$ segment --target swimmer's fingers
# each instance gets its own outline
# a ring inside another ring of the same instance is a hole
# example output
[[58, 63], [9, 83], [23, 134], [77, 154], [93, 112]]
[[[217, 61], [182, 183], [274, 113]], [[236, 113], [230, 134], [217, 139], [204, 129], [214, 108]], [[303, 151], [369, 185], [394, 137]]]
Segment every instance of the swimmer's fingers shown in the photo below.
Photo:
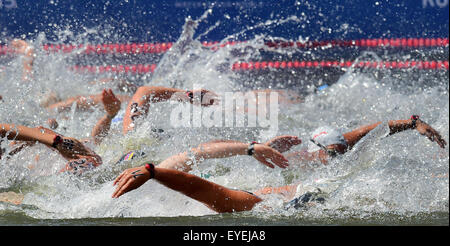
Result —
[[126, 175], [128, 174], [128, 169], [124, 171], [114, 180], [113, 185], [114, 187], [116, 184], [120, 184], [122, 180], [126, 179]]
[[[270, 147], [260, 144], [256, 144], [254, 148], [255, 149], [254, 153], [254, 157], [259, 161], [268, 166], [272, 168], [274, 168], [274, 164], [281, 168], [285, 168], [288, 167], [288, 161], [281, 153]], [[273, 163], [271, 163], [267, 162], [269, 161]]]
[[266, 142], [265, 145], [271, 147], [275, 149], [281, 153], [285, 152], [291, 149], [293, 146], [301, 144], [303, 142], [297, 136], [283, 135], [284, 136], [279, 136], [272, 139]]
[[274, 155], [270, 160], [274, 163], [281, 168], [285, 168], [289, 166], [288, 163], [288, 161], [285, 157], [280, 154], [278, 155]]
[[424, 122], [422, 121], [418, 121], [417, 124], [416, 128], [419, 133], [426, 136], [429, 140], [437, 143], [441, 148], [445, 148], [445, 147], [447, 143], [446, 142], [438, 132], [430, 126]]
[[270, 163], [263, 157], [255, 157], [258, 161], [267, 166], [271, 168], [274, 168], [274, 165]]
[[118, 180], [113, 183], [118, 183], [116, 190], [111, 197], [116, 198], [127, 192], [135, 189], [139, 187], [143, 184], [148, 180], [150, 179], [150, 174], [146, 169], [145, 167], [135, 167], [137, 168], [132, 168], [125, 170], [122, 177], [118, 178]]
[[427, 136], [431, 141], [435, 141], [441, 148], [445, 148], [446, 142], [441, 136], [440, 134], [434, 131], [430, 131], [432, 132], [426, 132], [428, 133]]
[[129, 187], [132, 181], [133, 181], [131, 177], [126, 177], [126, 179], [124, 179], [122, 183], [121, 181], [113, 194], [112, 198], [117, 198], [119, 197], [130, 190]]
[[118, 180], [117, 187], [115, 191], [112, 196], [114, 198], [116, 198], [123, 194], [125, 190], [125, 186], [132, 178], [129, 174], [128, 170], [125, 170], [122, 177]]
[[429, 129], [427, 129], [427, 131], [425, 133], [429, 140], [437, 143], [441, 148], [445, 148], [446, 143], [443, 139], [438, 132], [431, 128]]
[[447, 144], [445, 140], [441, 138], [441, 140], [440, 138], [438, 144], [439, 144], [441, 148], [445, 148], [445, 147]]
[[123, 172], [114, 180], [113, 185], [114, 187], [119, 181], [120, 183], [120, 181], [126, 173], [125, 171]]
[[101, 99], [104, 106], [105, 111], [110, 115], [113, 116], [115, 116], [120, 109], [121, 105], [121, 103], [120, 101], [115, 95], [112, 91], [111, 89], [106, 90], [105, 88], [102, 92], [102, 96]]

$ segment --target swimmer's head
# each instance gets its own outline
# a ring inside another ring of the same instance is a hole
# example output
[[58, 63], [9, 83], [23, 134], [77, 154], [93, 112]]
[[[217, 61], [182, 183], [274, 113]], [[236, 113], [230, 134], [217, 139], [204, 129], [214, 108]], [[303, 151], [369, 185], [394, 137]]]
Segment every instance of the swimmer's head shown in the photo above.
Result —
[[346, 148], [347, 147], [347, 143], [342, 133], [337, 130], [330, 127], [319, 127], [312, 133], [311, 137], [311, 141], [308, 145], [308, 152], [314, 152], [319, 150], [324, 147], [330, 146], [331, 145], [335, 145], [342, 146]]

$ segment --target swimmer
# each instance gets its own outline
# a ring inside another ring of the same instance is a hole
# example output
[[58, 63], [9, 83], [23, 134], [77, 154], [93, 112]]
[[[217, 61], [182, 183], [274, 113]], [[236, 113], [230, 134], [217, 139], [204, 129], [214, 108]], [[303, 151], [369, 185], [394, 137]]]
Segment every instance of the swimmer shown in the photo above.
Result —
[[[207, 94], [214, 95], [214, 93], [203, 89], [191, 91], [187, 91], [175, 88], [160, 87], [154, 86], [140, 86], [137, 90], [132, 97], [128, 104], [123, 120], [123, 133], [126, 134], [131, 130], [134, 129], [134, 122], [139, 118], [144, 116], [148, 114], [150, 105], [152, 103], [163, 102], [167, 101], [171, 99], [175, 99], [181, 102], [189, 102], [193, 104], [198, 104], [202, 106], [208, 106], [214, 104], [214, 97], [209, 102], [203, 103], [203, 96]], [[201, 95], [200, 99], [197, 95]]]
[[[320, 127], [315, 130], [311, 136], [307, 151], [297, 152], [287, 155], [287, 158], [291, 160], [304, 161], [309, 161], [318, 160], [324, 164], [326, 164], [330, 158], [332, 158], [339, 154], [343, 154], [348, 151], [351, 150], [354, 145], [371, 131], [383, 122], [377, 122], [373, 124], [362, 126], [350, 132], [344, 133], [330, 127]], [[442, 148], [445, 148], [446, 142], [436, 130], [422, 120], [416, 115], [412, 115], [410, 119], [406, 120], [392, 120], [388, 122], [389, 130], [390, 128], [389, 136], [409, 129], [415, 129], [422, 135], [426, 136], [430, 141], [435, 142]]]
[[[187, 91], [175, 88], [171, 88], [150, 86], [140, 86], [129, 101], [123, 120], [123, 133], [127, 134], [130, 130], [134, 129], [135, 121], [139, 118], [144, 117], [148, 114], [150, 105], [151, 103], [162, 102], [170, 100], [176, 100], [180, 102], [188, 102], [192, 104], [205, 107], [219, 104], [219, 98], [217, 94], [206, 89], [188, 90]], [[251, 93], [255, 93], [256, 104], [259, 104], [257, 95], [258, 92], [266, 93], [266, 102], [270, 103], [270, 98], [269, 96], [271, 92], [275, 92], [279, 94], [279, 102], [285, 104], [295, 104], [303, 102], [303, 101], [298, 94], [292, 91], [284, 90], [275, 90], [268, 89], [264, 90], [260, 90], [248, 91]], [[256, 113], [254, 112], [247, 112], [248, 108], [246, 106], [244, 113]]]
[[[91, 137], [93, 138], [95, 144], [99, 144], [104, 137], [106, 136], [109, 131], [111, 124], [112, 120], [117, 114], [120, 110], [123, 101], [120, 96], [116, 96], [111, 89], [105, 89], [97, 96], [95, 96], [96, 100], [95, 103], [97, 104], [101, 103], [106, 113], [100, 120], [98, 120], [91, 133]], [[51, 118], [47, 120], [47, 124], [51, 129], [55, 129], [58, 127], [58, 123], [55, 118]]]
[[[102, 103], [102, 99], [104, 91], [101, 93], [92, 95], [84, 96], [77, 96], [69, 98], [65, 100], [61, 100], [55, 99], [56, 100], [51, 100], [52, 104], [45, 103], [40, 105], [45, 107], [49, 110], [58, 113], [69, 111], [74, 103], [76, 104], [76, 109], [79, 110], [86, 111]], [[127, 103], [132, 98], [127, 95], [114, 95], [122, 103]]]
[[115, 96], [111, 89], [103, 89], [100, 99], [104, 107], [106, 114], [97, 122], [92, 131], [91, 134], [95, 144], [100, 144], [102, 140], [109, 132], [112, 120], [117, 114], [120, 110], [122, 101], [120, 98]]
[[[68, 162], [65, 167], [59, 172], [64, 172], [68, 171], [78, 175], [82, 175], [84, 171], [90, 170], [102, 164], [102, 158], [85, 146], [79, 141], [75, 139], [62, 136], [48, 129], [41, 127], [31, 128], [6, 124], [0, 124], [0, 137], [30, 143], [36, 141], [45, 145], [52, 149], [57, 150]], [[281, 168], [287, 167], [287, 161], [278, 150], [287, 150], [292, 146], [300, 143], [296, 137], [286, 136], [281, 136], [273, 139], [264, 144], [256, 146], [252, 151], [252, 156], [263, 164], [273, 168], [275, 165]], [[191, 150], [196, 153], [195, 158], [199, 161], [203, 159], [216, 158], [224, 158], [239, 155], [247, 155], [248, 151], [245, 147], [246, 145], [235, 141], [221, 140], [202, 144], [197, 148]], [[179, 168], [188, 172], [191, 168], [186, 162], [191, 159], [187, 158], [188, 152], [183, 153], [169, 158], [160, 164], [161, 168], [168, 169]], [[10, 202], [11, 194], [7, 193], [0, 193], [0, 202]], [[19, 205], [23, 199], [23, 195], [12, 193], [16, 195], [13, 203]], [[133, 158], [134, 152], [126, 155], [119, 160], [119, 163], [124, 160]]]
[[[246, 191], [230, 189], [223, 186], [186, 172], [190, 159], [183, 153], [169, 158], [157, 166], [147, 162], [141, 166], [127, 169], [118, 176], [113, 183], [116, 188], [112, 195], [113, 198], [117, 198], [130, 191], [138, 188], [148, 180], [153, 179], [167, 187], [183, 194], [204, 204], [217, 213], [247, 211], [253, 209], [255, 205], [263, 200], [262, 195], [271, 194], [281, 194], [288, 200], [299, 194], [299, 196], [287, 203], [287, 207], [301, 207], [301, 203], [314, 200], [319, 202], [324, 200], [313, 195], [317, 193], [308, 191], [302, 194], [297, 193], [302, 190], [300, 182], [280, 187], [266, 187], [253, 193]], [[315, 151], [304, 156], [300, 155], [302, 161], [319, 160], [325, 164], [332, 157], [338, 154], [343, 154], [349, 150], [360, 140], [382, 122], [378, 122], [373, 124], [360, 127], [352, 131], [343, 134], [323, 128], [313, 133], [311, 139], [317, 147]], [[431, 142], [437, 142], [440, 148], [445, 148], [446, 143], [437, 131], [414, 115], [408, 120], [392, 120], [388, 122], [391, 135], [409, 129], [415, 129], [422, 135], [426, 136]], [[204, 145], [194, 150], [195, 158], [213, 158], [223, 156], [223, 149], [227, 146], [206, 148]], [[236, 143], [234, 153], [246, 153], [250, 155], [264, 144], [255, 143], [247, 144]], [[290, 147], [301, 142], [293, 136], [290, 138], [296, 141], [287, 142], [283, 145]]]
[[[95, 144], [99, 144], [101, 139], [105, 137], [109, 131], [112, 121], [116, 116], [120, 109], [122, 102], [127, 101], [123, 97], [117, 96], [113, 93], [111, 89], [104, 89], [100, 94], [93, 96], [95, 100], [89, 103], [85, 103], [85, 100], [76, 101], [78, 106], [85, 108], [98, 104], [102, 104], [106, 113], [96, 124], [93, 129], [91, 135], [93, 137]], [[58, 123], [55, 118], [51, 118], [47, 120], [47, 124], [52, 130], [57, 129]], [[55, 106], [55, 109], [58, 108], [58, 110], [64, 110], [69, 107], [70, 107], [68, 101], [71, 101], [71, 99], [63, 103], [59, 103], [58, 102], [59, 106]]]
[[[120, 109], [121, 104], [119, 99], [115, 97], [114, 93], [110, 90], [103, 90], [101, 99], [106, 113], [95, 125], [91, 133], [91, 139], [80, 140], [65, 137], [57, 133], [50, 129], [42, 127], [30, 128], [23, 126], [17, 126], [10, 124], [0, 124], [0, 137], [6, 137], [11, 140], [15, 140], [10, 145], [20, 145], [16, 148], [8, 153], [12, 155], [16, 154], [25, 147], [33, 145], [37, 142], [39, 142], [59, 151], [62, 156], [66, 159], [69, 160], [64, 171], [70, 171], [74, 170], [80, 173], [87, 167], [94, 167], [99, 166], [102, 162], [101, 158], [95, 153], [83, 144], [82, 142], [92, 141], [96, 144], [100, 144], [103, 139], [107, 134], [110, 128], [111, 121]], [[54, 128], [57, 123], [54, 119], [50, 121]], [[62, 144], [60, 148], [58, 148], [59, 144]], [[48, 140], [53, 137], [52, 141]]]
[[21, 141], [31, 143], [38, 142], [45, 145], [51, 149], [58, 151], [61, 156], [68, 161], [65, 166], [60, 172], [66, 171], [70, 171], [76, 174], [80, 174], [84, 171], [94, 168], [102, 164], [102, 159], [93, 151], [87, 147], [80, 141], [74, 138], [66, 137], [59, 134], [47, 128], [41, 127], [31, 128], [24, 126], [9, 124], [0, 124], [0, 137], [3, 138], [5, 137], [10, 140]]
[[[195, 104], [199, 101], [194, 99], [193, 93], [198, 93], [195, 91], [188, 95], [186, 91], [174, 88], [160, 87], [146, 86], [144, 87], [140, 87], [132, 97], [125, 95], [114, 95], [121, 103], [129, 103], [123, 118], [123, 125], [129, 126], [122, 129], [129, 129], [122, 132], [126, 133], [131, 129], [133, 124], [131, 122], [135, 120], [144, 113], [147, 113], [151, 103], [163, 102], [172, 99], [182, 102], [183, 101]], [[78, 96], [54, 103], [50, 105], [46, 104], [40, 106], [45, 106], [48, 110], [59, 113], [70, 110], [74, 102], [78, 110], [87, 110], [102, 103], [103, 91], [102, 93], [88, 96]], [[49, 119], [49, 125], [54, 125], [54, 119]], [[209, 91], [201, 90], [201, 93], [205, 94]], [[175, 97], [171, 97], [176, 93], [180, 94]], [[58, 99], [50, 101], [54, 102]]]

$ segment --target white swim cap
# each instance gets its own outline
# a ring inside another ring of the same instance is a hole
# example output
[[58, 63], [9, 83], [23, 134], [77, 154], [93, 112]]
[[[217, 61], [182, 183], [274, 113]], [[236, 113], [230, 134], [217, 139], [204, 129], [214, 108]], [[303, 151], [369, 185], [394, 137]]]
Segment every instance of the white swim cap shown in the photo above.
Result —
[[[326, 127], [320, 127], [318, 128], [312, 133], [311, 138], [312, 139], [317, 143], [325, 147], [329, 145], [338, 144], [344, 145], [347, 146], [347, 143], [342, 133], [337, 130], [330, 127], [324, 126]], [[321, 147], [311, 141], [308, 144], [308, 152], [313, 152], [317, 151], [321, 149]]]

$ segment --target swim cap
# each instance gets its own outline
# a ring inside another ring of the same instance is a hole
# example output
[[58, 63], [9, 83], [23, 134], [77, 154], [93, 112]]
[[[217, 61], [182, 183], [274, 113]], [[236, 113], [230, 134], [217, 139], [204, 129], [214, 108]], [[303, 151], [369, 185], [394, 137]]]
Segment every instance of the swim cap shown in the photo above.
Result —
[[117, 164], [121, 163], [125, 161], [130, 161], [135, 158], [137, 157], [141, 157], [145, 156], [145, 153], [141, 151], [130, 151], [121, 157], [116, 163]]
[[[347, 143], [344, 138], [342, 134], [342, 133], [337, 130], [330, 127], [324, 126], [325, 127], [320, 127], [318, 128], [312, 133], [311, 138], [313, 140], [317, 143], [325, 147], [329, 146], [327, 145], [339, 144], [347, 146]], [[321, 147], [316, 144], [312, 142], [309, 142], [308, 147], [308, 152], [313, 152], [317, 151], [321, 149]]]
[[289, 210], [290, 208], [301, 209], [305, 209], [309, 207], [308, 205], [311, 205], [315, 203], [324, 203], [326, 198], [327, 194], [323, 192], [320, 188], [307, 185], [299, 184], [296, 191], [294, 198], [295, 196], [295, 198], [284, 205], [285, 210]]

